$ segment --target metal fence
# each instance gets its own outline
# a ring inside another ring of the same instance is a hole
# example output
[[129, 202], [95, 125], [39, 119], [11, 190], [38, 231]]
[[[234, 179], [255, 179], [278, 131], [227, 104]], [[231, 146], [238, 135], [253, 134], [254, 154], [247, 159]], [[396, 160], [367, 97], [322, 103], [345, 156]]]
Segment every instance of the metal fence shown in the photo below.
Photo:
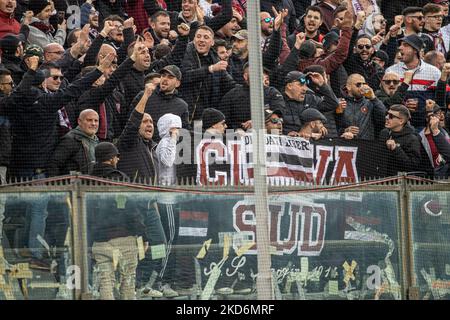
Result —
[[[95, 236], [95, 216], [100, 204], [111, 204], [126, 211], [131, 204], [145, 216], [155, 207], [162, 217], [169, 206], [178, 217], [175, 229], [167, 229], [165, 234], [176, 233], [171, 252], [172, 261], [167, 264], [168, 281], [178, 284], [178, 296], [171, 299], [254, 299], [261, 295], [261, 290], [277, 299], [447, 299], [450, 295], [450, 258], [448, 244], [450, 237], [450, 183], [407, 176], [361, 182], [357, 185], [293, 187], [269, 187], [268, 242], [257, 241], [254, 190], [249, 186], [220, 187], [216, 186], [200, 187], [185, 181], [176, 187], [166, 188], [148, 185], [113, 182], [86, 176], [71, 176], [54, 179], [14, 182], [0, 188], [0, 215], [4, 211], [2, 251], [0, 258], [0, 299], [98, 299], [99, 272], [92, 248]], [[46, 202], [46, 233], [38, 240], [47, 258], [54, 261], [50, 270], [32, 269], [26, 254], [30, 204]], [[167, 240], [163, 243], [150, 241], [150, 248], [145, 255], [141, 255], [136, 276], [137, 280], [136, 289], [138, 299], [165, 299], [165, 297], [147, 297], [140, 289], [143, 284], [153, 283], [159, 270], [155, 271], [150, 265], [166, 260], [169, 244]], [[272, 281], [262, 289], [255, 285], [261, 266], [272, 276]], [[258, 262], [256, 244], [270, 250], [270, 261]]]

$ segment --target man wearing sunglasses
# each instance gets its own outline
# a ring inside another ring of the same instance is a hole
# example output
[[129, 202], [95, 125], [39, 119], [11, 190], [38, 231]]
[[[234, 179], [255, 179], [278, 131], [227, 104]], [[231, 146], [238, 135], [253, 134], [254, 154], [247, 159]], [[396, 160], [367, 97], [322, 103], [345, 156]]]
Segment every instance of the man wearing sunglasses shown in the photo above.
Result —
[[382, 68], [377, 64], [372, 62], [372, 58], [374, 54], [375, 50], [370, 37], [366, 35], [358, 36], [352, 55], [345, 61], [344, 66], [348, 74], [352, 74], [357, 73], [363, 76], [366, 80], [370, 87], [374, 90], [379, 87], [381, 77], [384, 72]]
[[401, 172], [421, 171], [420, 165], [421, 159], [421, 147], [419, 139], [413, 127], [409, 126], [410, 114], [409, 109], [402, 105], [393, 105], [386, 114], [385, 119], [385, 128], [380, 133], [379, 140], [385, 144], [390, 156], [387, 160], [387, 173], [389, 176], [396, 175]]
[[281, 110], [273, 110], [267, 109], [264, 111], [265, 115], [265, 127], [266, 131], [268, 134], [281, 135], [282, 133], [283, 121], [282, 114]]
[[419, 34], [423, 29], [424, 24], [425, 24], [423, 12], [423, 8], [419, 7], [408, 7], [403, 10], [402, 14], [404, 18], [404, 23], [405, 27], [403, 32], [403, 36], [408, 36], [412, 34]]
[[411, 82], [413, 73], [412, 71], [405, 72], [403, 83], [401, 82], [398, 74], [394, 72], [389, 72], [384, 74], [380, 85], [380, 89], [375, 92], [375, 94], [378, 98], [388, 109], [391, 105], [398, 104], [402, 104], [405, 99], [407, 91]]
[[373, 91], [368, 85], [362, 75], [358, 74], [353, 74], [348, 77], [346, 87], [347, 95], [346, 99], [347, 105], [341, 118], [336, 120], [340, 125], [343, 135], [341, 136], [347, 139], [352, 139], [356, 137], [360, 139], [373, 140], [378, 136], [377, 128], [382, 129], [386, 109], [384, 105], [376, 96]]

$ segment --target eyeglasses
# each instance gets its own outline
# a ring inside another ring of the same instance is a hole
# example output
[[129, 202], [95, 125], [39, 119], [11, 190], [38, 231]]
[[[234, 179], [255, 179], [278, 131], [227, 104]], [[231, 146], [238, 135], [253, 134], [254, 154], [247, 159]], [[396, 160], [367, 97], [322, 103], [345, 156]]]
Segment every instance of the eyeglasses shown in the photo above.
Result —
[[365, 44], [367, 45], [357, 45], [357, 47], [359, 50], [363, 50], [364, 48], [368, 50], [370, 50], [372, 47], [372, 45]]
[[273, 124], [283, 123], [283, 119], [281, 118], [269, 118], [271, 119], [267, 119], [266, 122], [271, 122]]
[[51, 76], [53, 80], [57, 81], [59, 79], [61, 81], [63, 81], [64, 77], [64, 76], [53, 75]]
[[387, 118], [391, 120], [395, 118], [399, 119], [403, 119], [402, 118], [393, 114], [389, 112], [387, 112], [386, 115]]
[[355, 86], [358, 88], [362, 87], [363, 85], [367, 85], [367, 83], [363, 82], [357, 82], [359, 83], [355, 83]]
[[406, 16], [408, 17], [415, 18], [419, 20], [420, 21], [421, 21], [425, 18], [422, 16]]
[[444, 18], [444, 16], [442, 15], [436, 15], [432, 16], [427, 16], [426, 18], [440, 19], [440, 20]]
[[265, 18], [260, 21], [264, 21], [265, 23], [269, 23], [275, 19], [272, 17], [267, 17], [269, 18]]
[[384, 83], [388, 85], [391, 84], [397, 85], [401, 82], [398, 80], [382, 80], [383, 82]]

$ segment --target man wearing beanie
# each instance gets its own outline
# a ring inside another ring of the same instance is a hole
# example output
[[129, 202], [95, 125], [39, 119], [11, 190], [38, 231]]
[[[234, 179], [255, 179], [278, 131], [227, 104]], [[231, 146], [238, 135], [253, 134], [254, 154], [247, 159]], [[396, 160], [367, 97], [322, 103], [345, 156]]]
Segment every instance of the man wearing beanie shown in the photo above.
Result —
[[[147, 249], [149, 238], [139, 209], [133, 201], [124, 201], [124, 206], [119, 205], [119, 198], [113, 199], [108, 198], [96, 202], [89, 206], [88, 223], [92, 230], [92, 255], [100, 272], [99, 281], [100, 300], [115, 300], [114, 291], [116, 280], [115, 263], [120, 271], [120, 281], [119, 292], [121, 300], [135, 300], [136, 271], [138, 263], [138, 237], [143, 236], [144, 253]], [[92, 175], [100, 177], [121, 180], [126, 179], [126, 175], [116, 169], [120, 154], [114, 144], [107, 142], [100, 142], [95, 149], [96, 164]]]
[[22, 35], [7, 34], [0, 41], [1, 57], [1, 61], [4, 67], [10, 71], [15, 85], [18, 85], [22, 79], [24, 74], [26, 71], [21, 65], [22, 60], [24, 52], [24, 47], [25, 40]]
[[92, 171], [92, 175], [100, 177], [113, 179], [126, 180], [127, 176], [122, 172], [117, 169], [117, 165], [119, 161], [119, 152], [116, 146], [109, 142], [102, 142], [97, 144], [95, 148], [95, 160], [96, 162]]
[[208, 133], [213, 134], [224, 134], [227, 127], [225, 119], [225, 115], [220, 111], [214, 108], [207, 108], [209, 109], [205, 109], [202, 115], [203, 130]]
[[30, 30], [28, 41], [31, 44], [35, 44], [43, 48], [47, 45], [51, 43], [57, 43], [61, 45], [64, 45], [66, 37], [66, 32], [67, 26], [65, 20], [59, 25], [55, 35], [53, 35], [54, 31], [55, 31], [52, 25], [48, 21], [52, 14], [53, 8], [52, 4], [47, 0], [33, 0], [29, 2], [28, 9], [34, 12], [34, 16], [32, 18], [29, 26]]

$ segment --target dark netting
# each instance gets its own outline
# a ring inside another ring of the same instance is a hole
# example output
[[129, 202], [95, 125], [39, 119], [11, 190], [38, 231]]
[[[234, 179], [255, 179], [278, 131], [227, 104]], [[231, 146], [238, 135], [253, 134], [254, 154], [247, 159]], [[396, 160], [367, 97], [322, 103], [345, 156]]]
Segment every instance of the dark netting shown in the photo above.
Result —
[[[232, 276], [222, 277], [227, 268], [237, 268], [242, 261], [231, 248], [227, 262], [215, 269], [225, 249], [236, 241], [244, 246], [250, 233], [238, 230], [230, 218], [237, 202], [253, 199], [264, 244], [276, 235], [271, 227], [274, 194], [266, 189], [279, 191], [284, 214], [279, 213], [279, 227], [287, 228], [289, 212], [298, 197], [302, 202], [324, 204], [327, 214], [326, 240], [330, 229], [339, 233], [318, 255], [304, 252], [284, 242], [284, 237], [318, 233], [322, 214], [309, 212], [311, 230], [306, 232], [297, 225], [277, 242], [259, 251], [261, 273], [258, 298], [289, 299], [317, 298], [388, 299], [415, 297], [415, 284], [408, 283], [400, 268], [398, 241], [404, 226], [398, 222], [398, 189], [383, 189], [355, 196], [355, 200], [344, 201], [348, 194], [330, 190], [330, 197], [305, 198], [293, 191], [359, 183], [395, 177], [419, 176], [429, 181], [448, 178], [450, 151], [448, 111], [450, 27], [448, 0], [263, 0], [257, 1], [231, 0], [0, 0], [0, 224], [3, 252], [0, 268], [0, 293], [6, 298], [99, 298], [99, 279], [111, 281], [107, 299], [195, 297], [208, 299], [246, 293], [255, 298], [257, 255], [249, 255], [246, 273], [237, 271]], [[135, 197], [119, 188], [91, 189], [85, 202], [72, 203], [76, 182], [112, 180], [130, 187], [149, 188], [149, 194]], [[212, 250], [202, 261], [194, 259], [202, 242], [179, 233], [199, 232], [189, 224], [196, 219], [209, 225], [201, 234]], [[215, 190], [214, 196], [177, 194], [186, 184], [192, 192]], [[160, 228], [157, 240], [146, 241], [146, 231]], [[364, 218], [354, 220], [360, 231], [347, 221], [348, 212]], [[154, 266], [172, 249], [162, 271]], [[229, 191], [246, 190], [246, 196], [224, 196]], [[49, 183], [29, 188], [29, 181], [43, 179]], [[209, 224], [215, 216], [223, 216], [225, 223], [216, 222], [213, 229]], [[314, 272], [311, 281], [301, 267], [302, 263]], [[376, 278], [381, 281], [370, 289], [363, 284]], [[335, 278], [322, 277], [328, 269], [338, 272]], [[347, 267], [353, 270], [356, 279], [342, 274]], [[125, 294], [114, 278], [124, 278]], [[107, 237], [95, 228], [114, 230]], [[216, 285], [208, 284], [209, 276], [218, 277]], [[41, 282], [30, 280], [44, 272]], [[136, 254], [146, 257], [136, 265]], [[70, 243], [71, 236], [85, 242]], [[77, 277], [88, 269], [89, 277]], [[72, 263], [70, 250], [77, 251]], [[390, 205], [381, 211], [379, 203]], [[179, 221], [190, 221], [184, 228]]]
[[448, 253], [448, 241], [449, 237], [448, 226], [450, 222], [448, 212], [449, 205], [447, 192], [415, 192], [411, 194], [412, 219], [413, 223], [412, 228], [413, 241], [414, 283], [420, 295], [420, 299], [427, 299], [434, 300], [449, 299], [449, 272], [450, 265]]

